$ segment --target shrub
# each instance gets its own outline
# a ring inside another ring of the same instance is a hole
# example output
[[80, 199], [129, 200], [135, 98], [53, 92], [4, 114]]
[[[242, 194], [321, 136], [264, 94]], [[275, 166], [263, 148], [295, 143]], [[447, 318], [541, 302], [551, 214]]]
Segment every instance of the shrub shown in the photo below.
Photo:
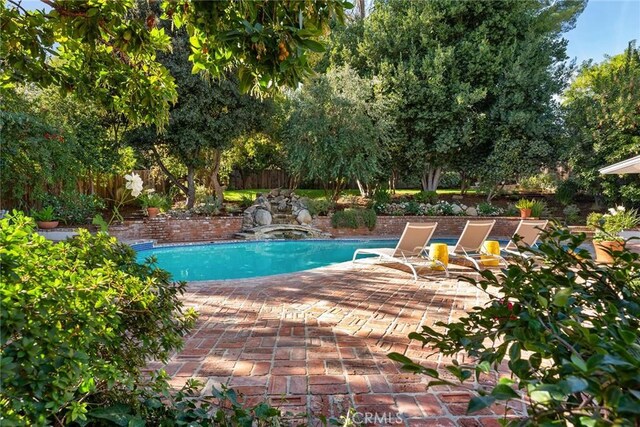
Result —
[[385, 206], [389, 204], [392, 199], [391, 194], [388, 190], [381, 188], [377, 188], [373, 193], [370, 206], [377, 212], [382, 212]]
[[521, 199], [516, 202], [515, 207], [518, 209], [532, 209], [535, 202], [534, 200], [525, 199]]
[[414, 195], [413, 199], [417, 202], [422, 203], [434, 204], [438, 202], [438, 195], [436, 191], [422, 191]]
[[574, 204], [569, 204], [563, 209], [563, 213], [567, 224], [573, 224], [577, 223], [580, 217], [580, 209]]
[[478, 215], [483, 216], [497, 216], [502, 215], [504, 211], [500, 207], [492, 205], [490, 202], [482, 202], [477, 205], [477, 211]]
[[104, 200], [96, 195], [89, 195], [81, 193], [77, 191], [64, 191], [58, 196], [47, 194], [41, 200], [43, 205], [52, 206], [57, 217], [66, 224], [87, 224], [91, 222], [92, 218], [106, 207]]
[[352, 228], [367, 227], [372, 231], [375, 227], [377, 220], [376, 212], [372, 209], [346, 209], [342, 211], [335, 212], [331, 218], [333, 228]]
[[169, 201], [167, 197], [154, 192], [149, 192], [142, 195], [138, 198], [143, 209], [152, 208], [158, 208], [164, 211], [168, 210], [171, 206]]
[[535, 199], [537, 200], [533, 200], [533, 203], [531, 207], [531, 216], [536, 217], [548, 217], [549, 215], [548, 209], [547, 205], [545, 201], [540, 199]]
[[[421, 331], [410, 334], [410, 338], [418, 341], [429, 349], [453, 357], [463, 352], [466, 362], [446, 366], [447, 374], [452, 374], [462, 384], [474, 378], [480, 379], [475, 387], [480, 396], [470, 399], [467, 412], [472, 413], [490, 406], [497, 401], [518, 400], [528, 405], [525, 418], [511, 418], [512, 414], [505, 412], [505, 423], [509, 425], [532, 425], [633, 426], [640, 416], [640, 395], [637, 390], [640, 367], [640, 255], [626, 251], [618, 255], [612, 268], [603, 268], [592, 261], [590, 253], [579, 246], [585, 242], [585, 235], [572, 235], [569, 231], [554, 228], [543, 234], [539, 248], [527, 249], [544, 263], [520, 258], [499, 274], [486, 270], [481, 273], [481, 280], [466, 279], [469, 283], [488, 294], [489, 301], [485, 306], [471, 308], [466, 316], [449, 322], [437, 322], [434, 328], [423, 326]], [[389, 357], [402, 363], [405, 369], [435, 378], [429, 385], [459, 385], [446, 378], [441, 378], [439, 372], [414, 362], [403, 354], [391, 353]], [[511, 372], [511, 378], [498, 374], [506, 365]], [[490, 378], [500, 378], [496, 384]]]
[[554, 191], [557, 186], [557, 180], [555, 174], [544, 173], [540, 173], [540, 174], [521, 179], [518, 183], [521, 189], [528, 191]]
[[244, 209], [248, 208], [252, 206], [254, 202], [254, 197], [253, 197], [249, 195], [244, 195], [241, 197], [240, 206]]
[[193, 213], [201, 215], [215, 215], [219, 214], [222, 207], [222, 204], [216, 196], [210, 195], [204, 198], [202, 202], [193, 208]]
[[306, 199], [305, 202], [310, 213], [313, 217], [320, 215], [326, 216], [334, 207], [334, 203], [328, 200], [324, 199]]
[[410, 200], [412, 201], [407, 202], [405, 209], [404, 209], [406, 214], [411, 215], [420, 215], [422, 214], [422, 210], [420, 204], [416, 201], [414, 200]]
[[461, 182], [460, 173], [452, 171], [446, 171], [441, 175], [439, 183], [439, 188], [450, 189], [456, 189], [461, 187]]
[[556, 199], [563, 205], [568, 205], [572, 203], [575, 199], [575, 197], [579, 190], [579, 184], [575, 181], [571, 179], [568, 179], [561, 182], [557, 187], [555, 195]]
[[0, 295], [2, 301], [1, 370], [2, 395], [0, 399], [4, 425], [22, 425], [77, 422], [85, 420], [89, 407], [115, 401], [125, 401], [130, 393], [145, 381], [141, 371], [150, 358], [163, 360], [182, 346], [182, 337], [193, 324], [195, 314], [190, 310], [184, 312], [179, 296], [185, 291], [186, 283], [171, 282], [169, 273], [154, 267], [152, 263], [137, 264], [134, 250], [103, 233], [92, 235], [82, 229], [76, 238], [55, 244], [34, 232], [34, 221], [20, 213], [15, 212], [0, 221], [0, 259], [2, 263]]

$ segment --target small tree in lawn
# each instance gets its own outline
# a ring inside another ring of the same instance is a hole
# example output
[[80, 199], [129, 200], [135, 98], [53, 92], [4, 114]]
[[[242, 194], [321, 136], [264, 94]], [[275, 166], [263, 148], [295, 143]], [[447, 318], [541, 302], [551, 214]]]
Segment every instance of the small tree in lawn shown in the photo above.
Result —
[[367, 183], [377, 174], [379, 153], [374, 123], [368, 115], [364, 100], [371, 98], [371, 86], [367, 81], [354, 77], [347, 67], [313, 79], [291, 98], [289, 114], [282, 133], [290, 171], [304, 178], [321, 180], [332, 200], [337, 200], [342, 190], [350, 181], [357, 180]]

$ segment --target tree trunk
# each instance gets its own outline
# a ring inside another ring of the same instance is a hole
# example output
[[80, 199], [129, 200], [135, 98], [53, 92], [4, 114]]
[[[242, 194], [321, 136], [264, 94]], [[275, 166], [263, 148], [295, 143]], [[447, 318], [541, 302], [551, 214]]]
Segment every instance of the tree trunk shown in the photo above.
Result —
[[[168, 179], [175, 185], [189, 198], [189, 193], [190, 189], [179, 182], [179, 181], [168, 169], [164, 164], [154, 145], [152, 151], [154, 157], [158, 165]], [[195, 196], [195, 185], [193, 188], [193, 193]], [[192, 171], [195, 173], [195, 170]], [[194, 199], [194, 197], [191, 198]]]
[[195, 202], [195, 168], [192, 166], [188, 166], [187, 181], [187, 198], [186, 209], [193, 209]]
[[370, 193], [370, 190], [368, 185], [363, 185], [363, 184], [358, 178], [356, 181], [361, 197], [369, 197]]
[[465, 171], [461, 171], [459, 172], [460, 178], [460, 185], [461, 195], [466, 195], [470, 185], [469, 178], [466, 172]]
[[224, 199], [224, 190], [219, 181], [218, 176], [220, 168], [220, 164], [221, 156], [220, 150], [215, 150], [213, 161], [214, 162], [213, 169], [211, 176], [211, 180], [214, 188], [215, 195], [218, 201], [222, 203]]
[[389, 178], [388, 185], [389, 183], [389, 190], [390, 194], [395, 195], [396, 193], [396, 187], [398, 179], [398, 174], [397, 170], [393, 169], [392, 168], [391, 174]]
[[421, 179], [422, 189], [424, 191], [436, 191], [438, 186], [442, 169], [441, 167], [435, 167], [428, 165]]

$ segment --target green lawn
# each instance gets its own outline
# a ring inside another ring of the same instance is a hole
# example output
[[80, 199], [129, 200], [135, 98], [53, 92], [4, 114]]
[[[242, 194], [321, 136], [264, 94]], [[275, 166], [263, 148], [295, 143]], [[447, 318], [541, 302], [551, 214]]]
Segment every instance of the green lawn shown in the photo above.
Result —
[[[254, 200], [257, 193], [268, 193], [270, 189], [248, 189], [244, 190], [228, 190], [224, 192], [225, 201], [230, 202], [240, 202], [243, 197], [250, 197]], [[321, 199], [325, 197], [323, 190], [317, 189], [296, 189], [295, 194], [313, 199]], [[421, 191], [418, 189], [401, 189], [396, 191], [396, 195], [412, 195]], [[437, 191], [438, 194], [459, 194], [459, 189], [442, 189]], [[359, 195], [359, 191], [355, 189], [342, 191], [342, 195]], [[475, 194], [476, 190], [469, 190], [467, 194]]]

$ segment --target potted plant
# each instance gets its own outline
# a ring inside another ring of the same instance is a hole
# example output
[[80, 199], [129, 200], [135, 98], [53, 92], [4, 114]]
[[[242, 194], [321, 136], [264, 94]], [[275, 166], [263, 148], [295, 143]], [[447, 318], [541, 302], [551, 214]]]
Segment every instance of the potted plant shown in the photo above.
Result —
[[161, 210], [166, 210], [169, 204], [166, 198], [158, 193], [148, 192], [140, 197], [142, 206], [149, 218], [153, 218], [157, 216]]
[[53, 206], [47, 206], [39, 210], [31, 212], [32, 217], [36, 220], [37, 224], [40, 229], [52, 229], [58, 226], [59, 222], [56, 218]]
[[531, 216], [531, 212], [533, 207], [535, 203], [534, 200], [522, 199], [520, 199], [515, 205], [516, 208], [520, 210], [521, 218], [527, 218]]
[[589, 214], [587, 218], [587, 226], [595, 231], [593, 237], [593, 241], [596, 254], [596, 261], [603, 263], [613, 263], [612, 251], [623, 251], [624, 239], [619, 235], [622, 231], [636, 227], [640, 222], [640, 217], [635, 209], [627, 210], [622, 205], [615, 208], [610, 208], [606, 214], [594, 213]]

